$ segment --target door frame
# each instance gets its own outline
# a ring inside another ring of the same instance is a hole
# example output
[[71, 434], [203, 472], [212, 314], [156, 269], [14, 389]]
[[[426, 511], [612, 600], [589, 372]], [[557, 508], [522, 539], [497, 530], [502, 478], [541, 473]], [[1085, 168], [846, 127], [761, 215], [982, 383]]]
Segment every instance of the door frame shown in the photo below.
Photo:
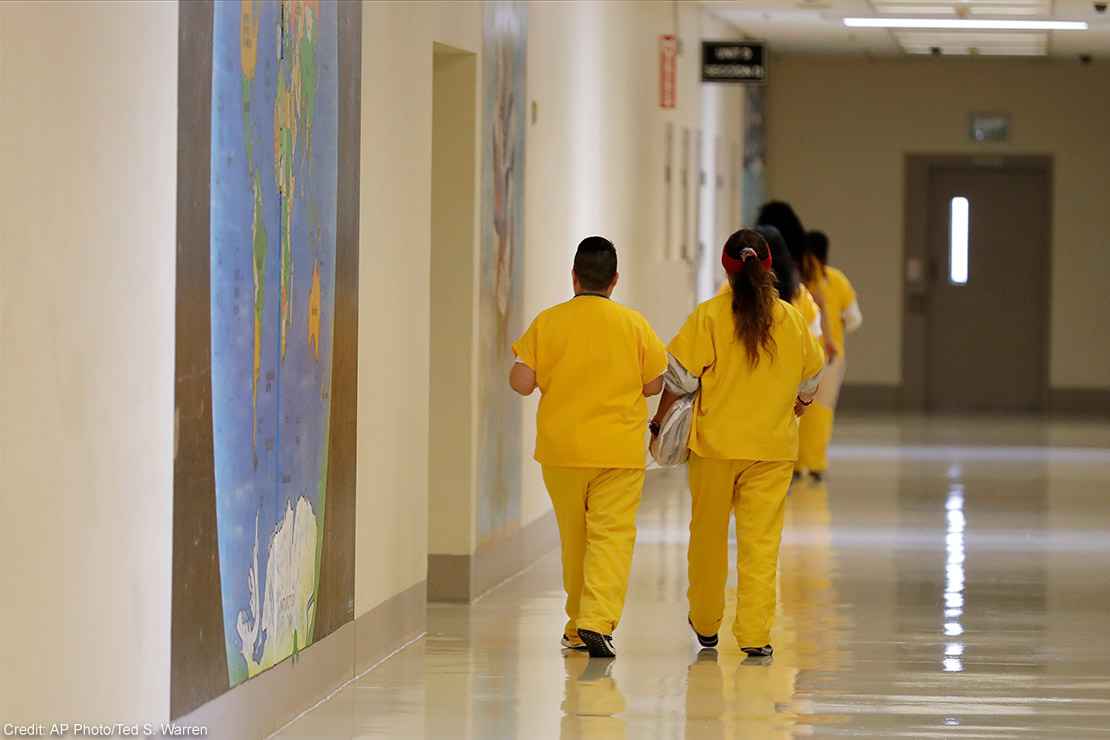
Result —
[[[926, 412], [928, 400], [927, 354], [928, 350], [928, 317], [929, 195], [930, 179], [934, 171], [944, 169], [988, 169], [994, 172], [1035, 172], [1045, 177], [1049, 196], [1046, 240], [1050, 254], [1044, 271], [1046, 308], [1051, 312], [1054, 247], [1054, 197], [1055, 193], [1054, 160], [1052, 155], [930, 154], [913, 153], [905, 155], [904, 250], [902, 264], [903, 305], [902, 382], [901, 405], [904, 410]], [[1050, 375], [1051, 319], [1051, 315], [1046, 318], [1043, 340], [1040, 404], [1043, 413], [1049, 409], [1051, 379]]]

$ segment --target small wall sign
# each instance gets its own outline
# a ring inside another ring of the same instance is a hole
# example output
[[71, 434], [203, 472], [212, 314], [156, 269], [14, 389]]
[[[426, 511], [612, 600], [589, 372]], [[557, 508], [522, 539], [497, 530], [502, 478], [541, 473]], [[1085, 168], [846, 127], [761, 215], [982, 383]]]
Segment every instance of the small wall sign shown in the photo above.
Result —
[[677, 75], [676, 71], [678, 51], [678, 42], [675, 35], [661, 35], [659, 39], [660, 66], [659, 70], [660, 90], [659, 106], [663, 109], [675, 109], [677, 101]]
[[767, 60], [765, 44], [761, 42], [747, 41], [742, 42], [730, 41], [702, 41], [702, 82], [709, 82], [760, 84], [767, 81]]
[[970, 136], [974, 142], [1005, 142], [1009, 141], [1011, 119], [1009, 114], [991, 113], [971, 113]]

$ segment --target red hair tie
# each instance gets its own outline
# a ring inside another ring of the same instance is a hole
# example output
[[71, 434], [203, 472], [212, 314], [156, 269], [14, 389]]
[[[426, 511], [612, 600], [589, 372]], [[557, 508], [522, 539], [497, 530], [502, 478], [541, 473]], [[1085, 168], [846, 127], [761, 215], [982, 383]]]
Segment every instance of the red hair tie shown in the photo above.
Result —
[[[745, 262], [750, 259], [758, 259], [758, 255], [755, 250], [749, 247], [745, 247], [740, 253], [739, 258], [733, 258], [728, 254], [726, 249], [722, 249], [722, 264], [727, 274], [734, 274], [741, 271]], [[772, 267], [772, 259], [769, 249], [767, 256], [760, 262], [765, 271], [770, 271]]]

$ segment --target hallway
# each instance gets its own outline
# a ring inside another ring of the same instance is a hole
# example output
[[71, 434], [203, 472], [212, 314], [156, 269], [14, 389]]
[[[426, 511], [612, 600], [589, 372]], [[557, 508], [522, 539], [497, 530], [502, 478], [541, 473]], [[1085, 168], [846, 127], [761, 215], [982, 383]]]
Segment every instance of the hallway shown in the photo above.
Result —
[[619, 657], [611, 664], [561, 652], [556, 641], [563, 618], [558, 559], [555, 552], [470, 606], [432, 605], [427, 638], [410, 645], [277, 735], [281, 738], [681, 738], [780, 738], [811, 735], [868, 735], [876, 737], [1098, 737], [1110, 735], [1110, 646], [1107, 639], [1110, 498], [1110, 430], [1105, 425], [1008, 420], [870, 419], [845, 420], [840, 426], [829, 485], [798, 484], [790, 495], [780, 571], [780, 609], [774, 637], [776, 653], [769, 665], [749, 665], [723, 629], [720, 655], [694, 653], [685, 620], [685, 552], [689, 505], [682, 470], [649, 473], [625, 618], [616, 635]]

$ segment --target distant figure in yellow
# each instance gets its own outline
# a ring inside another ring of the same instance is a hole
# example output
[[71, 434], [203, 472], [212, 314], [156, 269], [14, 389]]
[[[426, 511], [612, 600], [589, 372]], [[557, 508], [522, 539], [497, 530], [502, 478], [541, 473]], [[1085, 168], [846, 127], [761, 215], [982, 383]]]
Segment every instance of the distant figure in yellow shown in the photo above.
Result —
[[668, 347], [670, 359], [664, 395], [652, 426], [654, 432], [674, 401], [684, 394], [697, 393], [690, 435], [689, 482], [693, 502], [688, 557], [690, 624], [701, 648], [716, 648], [724, 609], [730, 515], [735, 512], [738, 544], [738, 601], [733, 631], [740, 648], [750, 656], [771, 656], [770, 633], [775, 613], [778, 559], [786, 498], [798, 452], [798, 426], [796, 419], [814, 399], [824, 364], [824, 352], [799, 311], [778, 296], [768, 242], [756, 231], [743, 229], [728, 237], [721, 258], [732, 289], [698, 306]]
[[829, 238], [821, 231], [810, 231], [807, 236], [809, 248], [817, 267], [811, 279], [824, 297], [830, 341], [834, 349], [834, 355], [813, 406], [801, 422], [801, 435], [798, 466], [799, 471], [807, 471], [816, 480], [821, 480], [828, 469], [828, 447], [831, 439], [835, 410], [846, 367], [845, 335], [857, 330], [863, 322], [854, 287], [842, 271], [828, 265]]
[[646, 457], [644, 442], [647, 424], [646, 398], [661, 393], [668, 360], [665, 347], [642, 315], [610, 299], [618, 280], [616, 249], [611, 242], [595, 235], [579, 243], [572, 274], [574, 298], [542, 312], [512, 347], [517, 359], [509, 377], [512, 388], [525, 397], [540, 388], [535, 459], [540, 463], [559, 526], [568, 621], [560, 642], [567, 649], [587, 649], [592, 657], [615, 657], [612, 636], [623, 610], [636, 534], [635, 519], [643, 488]]

